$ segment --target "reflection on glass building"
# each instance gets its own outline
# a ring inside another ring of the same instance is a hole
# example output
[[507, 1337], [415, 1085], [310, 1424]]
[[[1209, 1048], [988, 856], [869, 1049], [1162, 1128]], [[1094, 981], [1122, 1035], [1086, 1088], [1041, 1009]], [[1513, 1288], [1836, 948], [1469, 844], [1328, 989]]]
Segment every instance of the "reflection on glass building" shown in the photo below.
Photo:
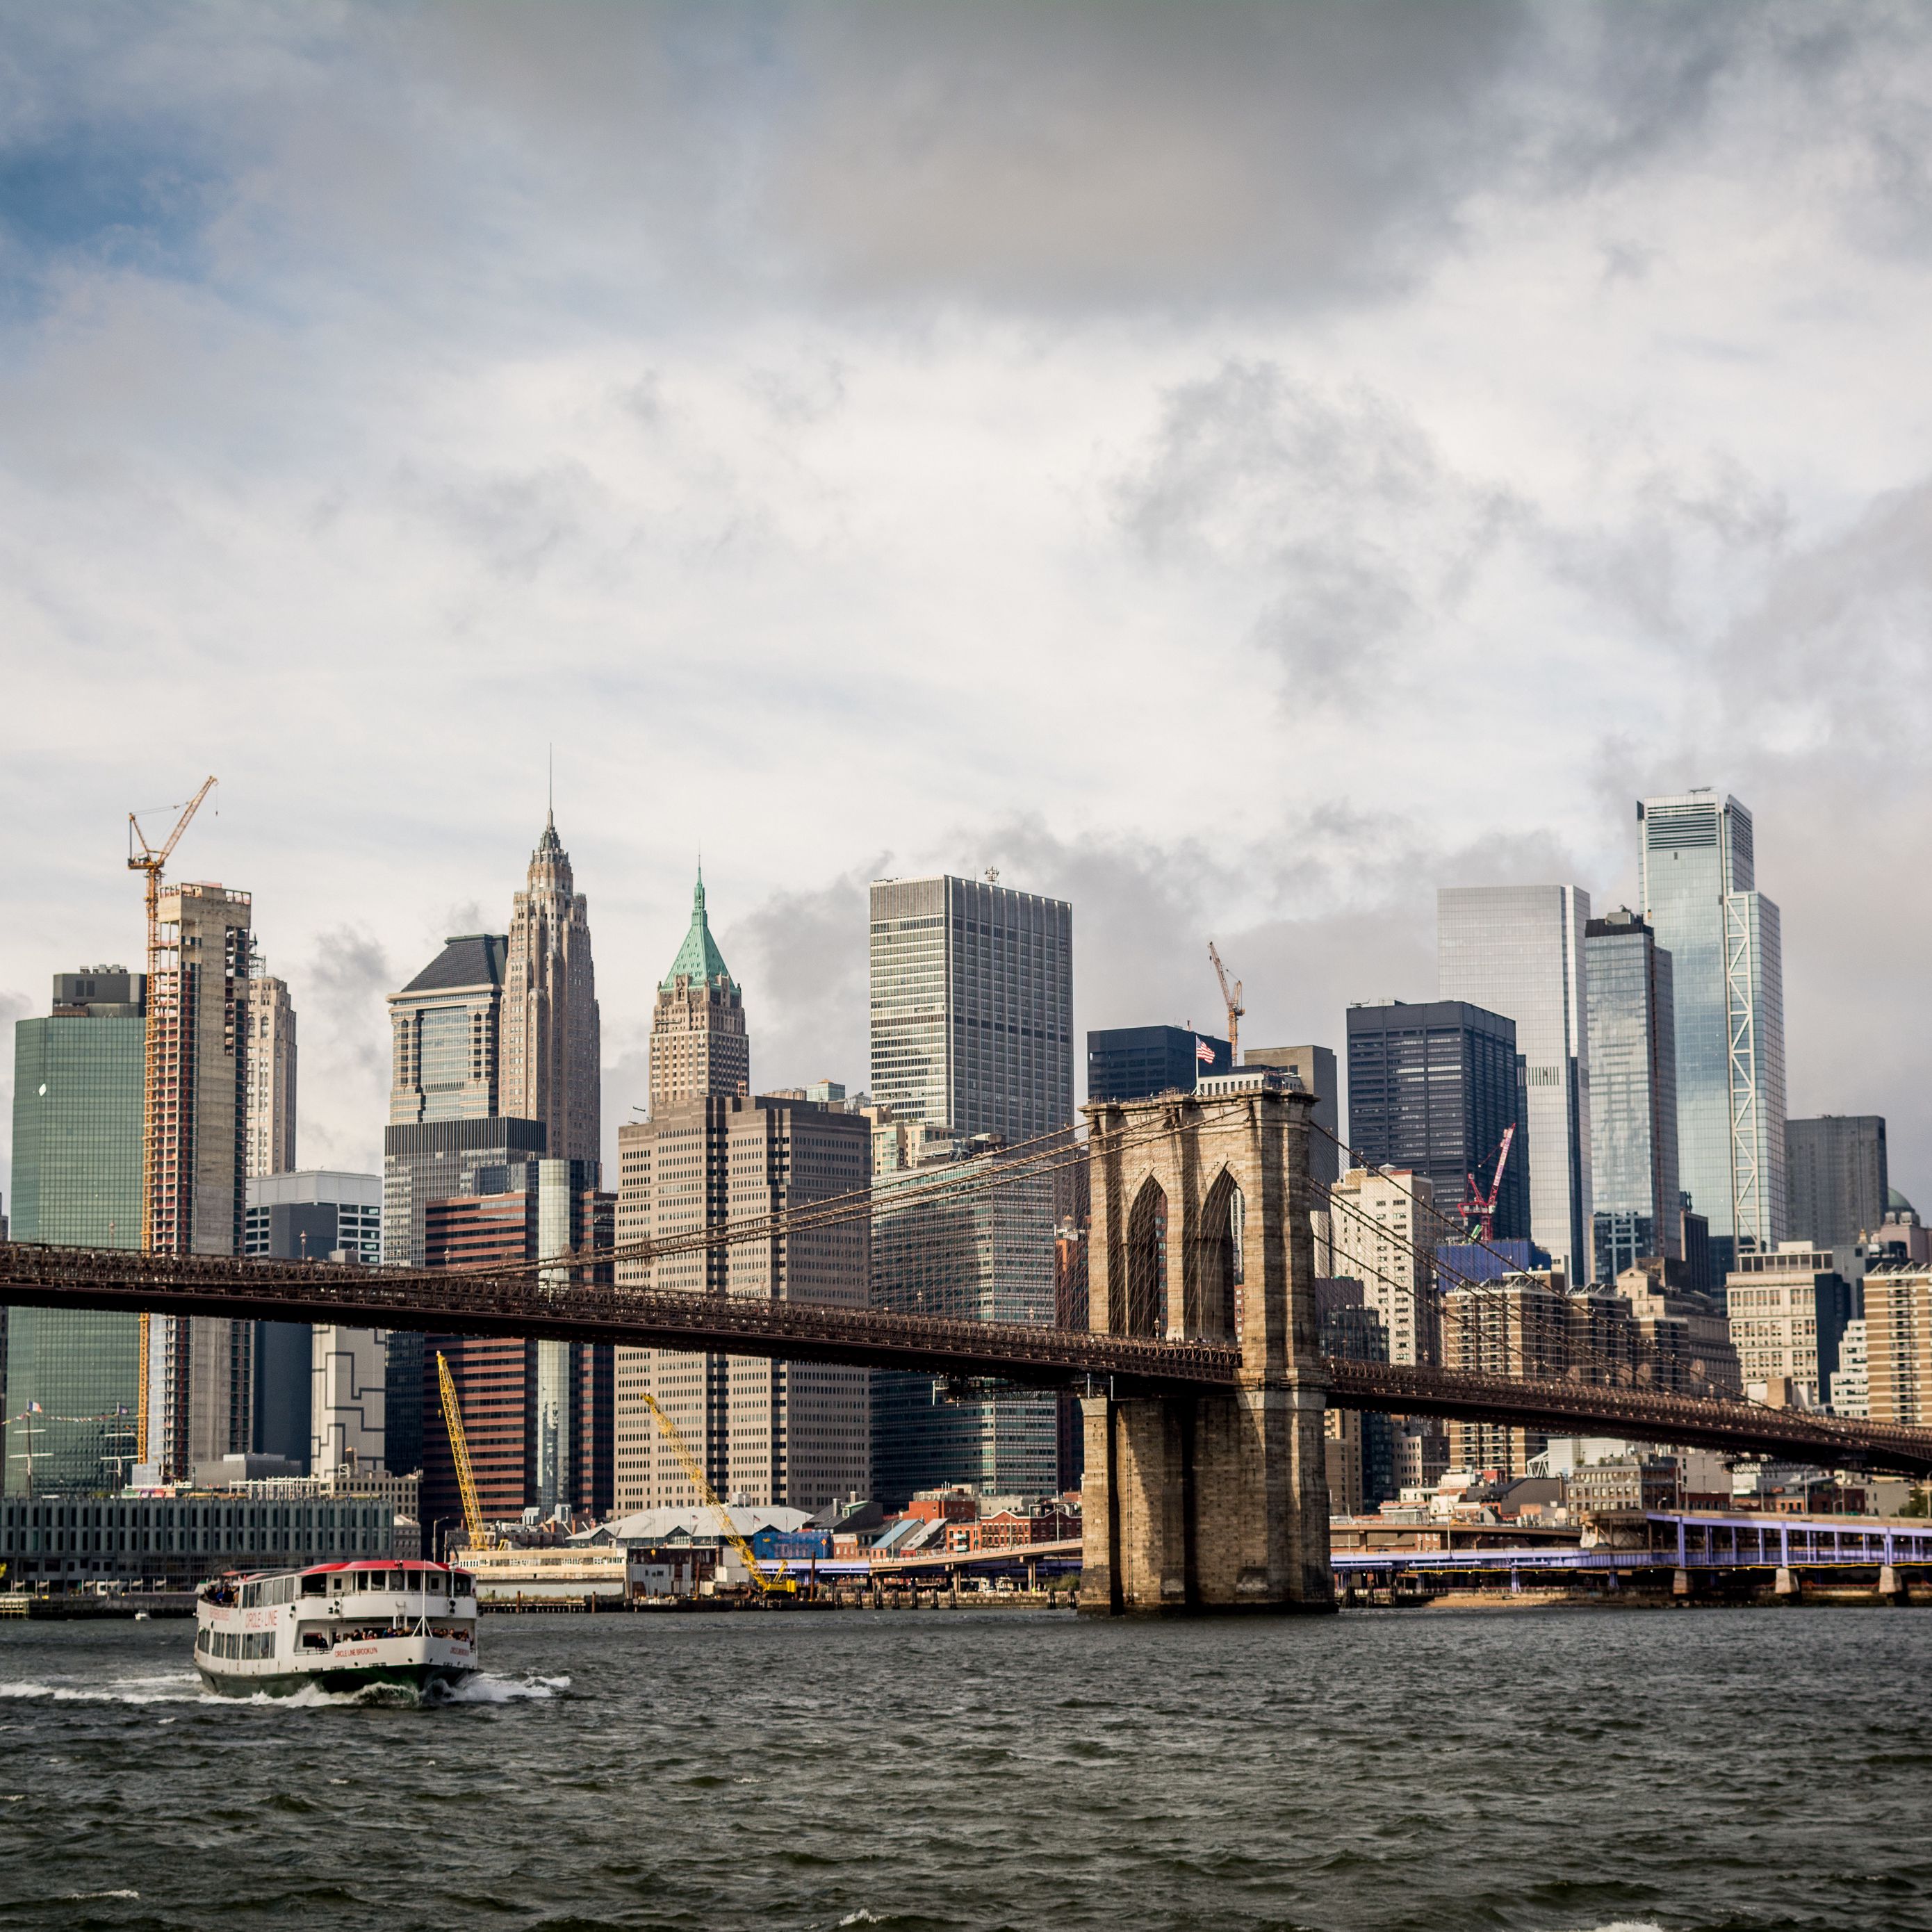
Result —
[[[16, 1240], [139, 1250], [142, 1242], [145, 975], [106, 968], [55, 976], [52, 1014], [16, 1023], [12, 1237]], [[5, 1494], [17, 1496], [119, 1487], [132, 1472], [140, 1367], [139, 1316], [16, 1307], [4, 1312]]]
[[1780, 914], [1775, 904], [1756, 890], [1751, 814], [1735, 799], [1704, 789], [1638, 802], [1642, 913], [1672, 961], [1680, 1176], [1697, 1212], [1708, 1219], [1714, 1264], [1720, 1274], [1746, 1248], [1769, 1249], [1785, 1235], [1785, 1072]]
[[1682, 1260], [1672, 960], [1644, 920], [1625, 908], [1586, 926], [1595, 1280], [1608, 1282], [1644, 1256]]
[[1586, 975], [1583, 932], [1590, 914], [1588, 895], [1574, 886], [1446, 888], [1438, 892], [1438, 994], [1510, 1016], [1516, 1023], [1516, 1046], [1526, 1064], [1531, 1238], [1581, 1276], [1589, 1269], [1592, 1211], [1589, 1049], [1586, 1030]]

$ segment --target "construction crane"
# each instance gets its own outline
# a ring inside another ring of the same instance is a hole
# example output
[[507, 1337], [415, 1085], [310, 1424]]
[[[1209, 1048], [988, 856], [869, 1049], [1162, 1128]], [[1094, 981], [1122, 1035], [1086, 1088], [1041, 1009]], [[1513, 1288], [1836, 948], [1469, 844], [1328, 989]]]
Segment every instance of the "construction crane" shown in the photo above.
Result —
[[438, 1351], [437, 1364], [442, 1412], [458, 1477], [467, 1543], [470, 1547], [481, 1549], [493, 1546], [494, 1539], [484, 1526], [457, 1390], [445, 1354]]
[[1226, 1008], [1231, 1068], [1239, 1064], [1238, 1040], [1238, 1023], [1245, 1010], [1242, 1003], [1243, 985], [1238, 980], [1234, 982], [1231, 992], [1228, 976], [1213, 940], [1208, 943], [1208, 954], [1214, 968]]
[[1493, 1226], [1502, 1178], [1516, 1130], [1514, 1122], [1506, 1130], [1502, 1140], [1496, 1164], [1486, 1195], [1483, 1192], [1474, 1173], [1467, 1174], [1467, 1191], [1460, 1208], [1466, 1241], [1489, 1243], [1494, 1239]]
[[[144, 873], [146, 935], [146, 1016], [143, 1094], [143, 1174], [141, 1246], [143, 1252], [154, 1251], [156, 1196], [162, 1120], [161, 1094], [164, 1052], [169, 1042], [179, 1046], [179, 962], [171, 980], [164, 975], [158, 908], [164, 865], [217, 780], [212, 774], [184, 807], [163, 844], [156, 848], [142, 831], [136, 814], [130, 812], [128, 868]], [[144, 1311], [139, 1318], [140, 1370], [136, 1407], [137, 1461], [149, 1461], [149, 1314]]]
[[766, 1595], [796, 1594], [796, 1580], [786, 1574], [782, 1562], [777, 1576], [766, 1576], [748, 1541], [737, 1532], [728, 1508], [717, 1496], [701, 1465], [665, 1411], [647, 1390], [642, 1397], [686, 1475], [708, 1506], [716, 1512], [723, 1534], [743, 1564], [752, 1582]]

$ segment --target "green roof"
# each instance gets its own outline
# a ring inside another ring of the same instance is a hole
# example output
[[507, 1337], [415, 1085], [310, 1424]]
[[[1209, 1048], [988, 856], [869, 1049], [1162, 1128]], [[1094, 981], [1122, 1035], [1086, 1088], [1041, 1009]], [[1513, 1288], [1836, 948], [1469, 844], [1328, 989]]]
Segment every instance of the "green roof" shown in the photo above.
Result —
[[670, 990], [679, 979], [686, 978], [698, 983], [708, 983], [721, 980], [737, 991], [707, 925], [705, 890], [700, 868], [694, 890], [692, 922], [683, 942], [668, 975], [661, 983], [662, 990]]

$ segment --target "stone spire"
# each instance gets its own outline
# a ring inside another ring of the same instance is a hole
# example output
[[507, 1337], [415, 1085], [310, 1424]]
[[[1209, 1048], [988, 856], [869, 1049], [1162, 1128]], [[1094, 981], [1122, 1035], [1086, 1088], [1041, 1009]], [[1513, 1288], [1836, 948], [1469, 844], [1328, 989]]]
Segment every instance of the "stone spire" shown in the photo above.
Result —
[[514, 896], [502, 1003], [501, 1113], [544, 1122], [547, 1150], [554, 1157], [596, 1163], [601, 1157], [600, 1025], [586, 897], [574, 890], [571, 862], [556, 832], [553, 805], [529, 865], [526, 890]]

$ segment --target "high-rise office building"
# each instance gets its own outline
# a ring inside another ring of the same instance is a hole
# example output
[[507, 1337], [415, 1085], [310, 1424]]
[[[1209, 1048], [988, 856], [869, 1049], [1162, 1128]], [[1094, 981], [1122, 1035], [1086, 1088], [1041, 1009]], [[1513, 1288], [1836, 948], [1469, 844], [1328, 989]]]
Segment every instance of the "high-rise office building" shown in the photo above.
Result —
[[1889, 1260], [1867, 1273], [1863, 1286], [1868, 1382], [1867, 1410], [1870, 1420], [1922, 1427], [1932, 1425], [1932, 1266]]
[[1323, 1187], [1332, 1186], [1342, 1171], [1340, 1118], [1339, 1111], [1336, 1055], [1330, 1048], [1310, 1044], [1277, 1048], [1249, 1048], [1243, 1050], [1244, 1066], [1278, 1069], [1294, 1073], [1316, 1097], [1308, 1144], [1310, 1177]]
[[1586, 928], [1587, 1004], [1590, 1063], [1594, 1280], [1610, 1282], [1645, 1256], [1682, 1262], [1672, 962], [1647, 923], [1626, 908], [1589, 922]]
[[501, 1006], [508, 941], [494, 934], [450, 937], [438, 957], [389, 1000], [392, 1040], [392, 1072], [390, 1125], [496, 1117], [500, 1112]]
[[1588, 895], [1574, 886], [1445, 888], [1438, 892], [1438, 997], [1475, 1004], [1515, 1021], [1516, 1049], [1525, 1061], [1531, 1239], [1564, 1262], [1572, 1274], [1588, 1274], [1593, 1261], [1586, 928], [1590, 916]]
[[1784, 1135], [1786, 1096], [1780, 921], [1777, 906], [1755, 890], [1754, 829], [1750, 813], [1734, 798], [1702, 788], [1682, 795], [1647, 799], [1637, 803], [1642, 913], [1672, 960], [1681, 1183], [1706, 1220], [1720, 1271], [1742, 1248], [1772, 1249], [1786, 1228]]
[[1826, 1116], [1785, 1122], [1788, 1224], [1796, 1237], [1824, 1248], [1848, 1245], [1880, 1230], [1888, 1210], [1889, 1183], [1886, 1120], [1882, 1116]]
[[596, 1162], [601, 1159], [600, 1025], [585, 896], [575, 891], [570, 861], [557, 836], [553, 813], [531, 857], [525, 890], [515, 894], [506, 948], [501, 1013], [501, 1112], [508, 1116], [544, 1121], [550, 1157]]
[[[164, 890], [158, 902], [160, 944], [148, 991], [149, 1051], [154, 1070], [153, 1162], [147, 1204], [153, 1247], [162, 1254], [237, 1255], [242, 1249], [248, 1132], [249, 1040], [248, 987], [253, 950], [250, 895], [212, 884], [190, 884]], [[252, 1430], [252, 1324], [216, 1317], [155, 1315], [148, 1322], [146, 1462], [157, 1474], [184, 1474], [201, 1463], [248, 1450]]]
[[1349, 1146], [1358, 1160], [1426, 1175], [1432, 1185], [1436, 1242], [1460, 1238], [1456, 1210], [1471, 1174], [1490, 1186], [1504, 1134], [1513, 1125], [1516, 1131], [1498, 1184], [1492, 1233], [1502, 1238], [1530, 1238], [1530, 1202], [1522, 1064], [1514, 1019], [1460, 1000], [1410, 1004], [1392, 1000], [1350, 1006], [1347, 1013]]
[[694, 886], [691, 923], [669, 972], [658, 986], [650, 1043], [650, 1104], [652, 1115], [676, 1102], [705, 1096], [740, 1095], [749, 1093], [749, 1053], [741, 988], [733, 980], [709, 928], [705, 889], [700, 871]]
[[[380, 1263], [382, 1180], [380, 1175], [310, 1169], [250, 1177], [246, 1182], [244, 1254], [286, 1259], [328, 1260], [337, 1254], [371, 1268]], [[307, 1324], [261, 1321], [254, 1325], [253, 1414], [250, 1447], [259, 1454], [280, 1455], [298, 1466], [308, 1468], [316, 1443], [349, 1439], [314, 1414], [317, 1330]], [[386, 1340], [359, 1345], [347, 1339], [362, 1332], [334, 1329], [325, 1352], [340, 1363], [352, 1354], [364, 1374], [369, 1360], [386, 1358]], [[354, 1436], [365, 1461], [370, 1454], [366, 1434]], [[356, 1404], [359, 1427], [364, 1406]]]
[[1087, 1035], [1087, 1098], [1090, 1102], [1138, 1100], [1170, 1091], [1192, 1092], [1201, 1073], [1228, 1072], [1232, 1066], [1228, 1041], [1168, 1024], [1090, 1030]]
[[874, 881], [870, 902], [871, 1092], [874, 1100], [890, 1105], [899, 1116], [949, 1126], [962, 1134], [997, 1133], [1011, 1144], [1073, 1125], [1072, 908], [1066, 903], [1002, 886], [991, 874], [982, 881], [946, 877]]
[[[1058, 1261], [1053, 1176], [1034, 1172], [986, 1185], [978, 1182], [1012, 1158], [1003, 1150], [964, 1142], [960, 1158], [941, 1154], [874, 1182], [872, 1228], [872, 1306], [892, 1312], [989, 1322], [1046, 1323], [1054, 1319]], [[884, 1502], [901, 1508], [920, 1490], [969, 1483], [984, 1493], [1042, 1496], [1058, 1490], [1060, 1466], [1058, 1405], [1054, 1398], [950, 1400], [943, 1378], [884, 1371], [874, 1376], [872, 1442], [874, 1492]]]
[[[616, 1364], [616, 1506], [622, 1511], [701, 1502], [643, 1398], [648, 1393], [669, 1417], [720, 1496], [813, 1511], [868, 1487], [868, 1375], [860, 1368], [652, 1349], [619, 1349]], [[730, 1220], [776, 1215], [815, 1200], [863, 1194], [869, 1168], [871, 1123], [836, 1104], [739, 1094], [701, 1094], [673, 1101], [619, 1130], [618, 1245], [693, 1232]], [[791, 1300], [858, 1310], [868, 1305], [870, 1235], [864, 1211], [774, 1240], [688, 1251], [652, 1262], [619, 1262], [618, 1280], [658, 1289]]]
[[292, 1172], [296, 1166], [296, 1017], [286, 981], [262, 973], [259, 955], [253, 962], [246, 988], [244, 1024], [248, 1035], [245, 1178]]
[[1724, 1298], [1731, 1338], [1738, 1353], [1747, 1396], [1778, 1406], [1822, 1406], [1827, 1400], [1831, 1377], [1838, 1370], [1839, 1342], [1847, 1324], [1859, 1312], [1864, 1268], [1862, 1252], [1835, 1256], [1832, 1250], [1792, 1240], [1772, 1250], [1741, 1253], [1726, 1281]]
[[1401, 1364], [1430, 1364], [1440, 1360], [1436, 1272], [1432, 1258], [1442, 1238], [1432, 1184], [1426, 1174], [1407, 1170], [1351, 1168], [1330, 1191], [1330, 1276], [1360, 1282], [1366, 1307], [1383, 1327], [1388, 1352], [1380, 1358]]
[[[10, 1233], [15, 1240], [137, 1250], [142, 1243], [145, 976], [115, 965], [55, 976], [51, 1015], [16, 1022], [13, 1115], [14, 1191]], [[141, 1367], [138, 1316], [15, 1307], [5, 1312], [4, 1367], [5, 1494], [118, 1488], [132, 1475]]]

